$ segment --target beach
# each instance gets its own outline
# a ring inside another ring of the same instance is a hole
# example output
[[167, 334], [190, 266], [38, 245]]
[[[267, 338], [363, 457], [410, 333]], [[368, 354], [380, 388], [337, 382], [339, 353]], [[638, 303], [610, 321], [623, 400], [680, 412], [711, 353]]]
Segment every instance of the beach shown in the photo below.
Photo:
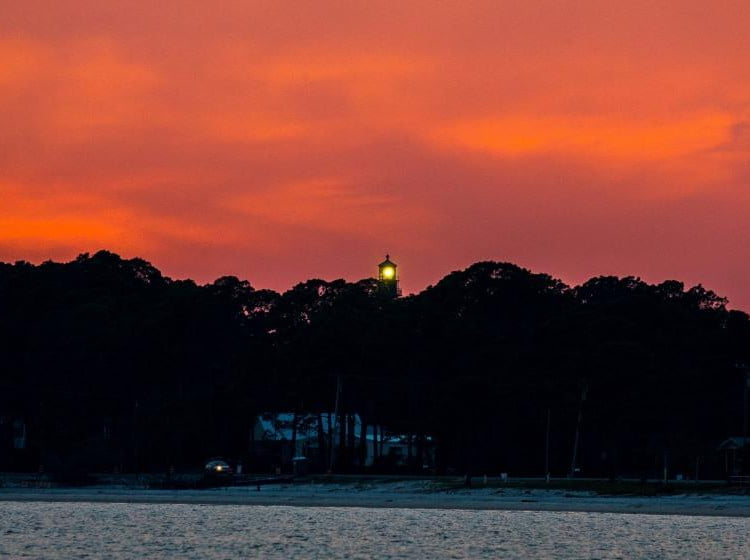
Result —
[[331, 507], [494, 510], [624, 513], [746, 517], [750, 516], [750, 496], [713, 493], [685, 493], [659, 496], [609, 495], [583, 491], [485, 487], [450, 489], [435, 486], [431, 481], [410, 480], [403, 481], [368, 483], [322, 483], [308, 482], [255, 486], [181, 490], [145, 489], [128, 487], [102, 486], [71, 488], [0, 488], [0, 501], [183, 504]]

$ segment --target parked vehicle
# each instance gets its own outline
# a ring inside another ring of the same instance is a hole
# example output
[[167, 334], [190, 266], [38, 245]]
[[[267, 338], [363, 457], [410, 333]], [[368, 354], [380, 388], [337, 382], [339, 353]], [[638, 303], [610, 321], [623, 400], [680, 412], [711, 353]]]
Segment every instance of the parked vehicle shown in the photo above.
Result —
[[228, 477], [232, 475], [233, 471], [230, 465], [224, 460], [215, 458], [208, 461], [204, 467], [204, 471], [207, 476], [217, 477]]

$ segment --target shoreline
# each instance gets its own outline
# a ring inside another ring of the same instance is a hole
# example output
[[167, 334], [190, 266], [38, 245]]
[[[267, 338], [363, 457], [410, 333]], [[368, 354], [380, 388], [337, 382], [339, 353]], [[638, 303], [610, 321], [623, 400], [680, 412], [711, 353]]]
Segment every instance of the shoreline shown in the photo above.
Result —
[[392, 483], [360, 487], [352, 485], [320, 484], [295, 484], [267, 487], [261, 489], [229, 487], [200, 490], [169, 490], [97, 487], [40, 489], [34, 488], [0, 488], [0, 508], [3, 502], [60, 502], [85, 503], [174, 504], [226, 506], [283, 506], [306, 507], [443, 509], [525, 511], [578, 512], [600, 513], [740, 517], [750, 517], [750, 496], [702, 494], [684, 494], [668, 496], [610, 496], [581, 492], [568, 492], [549, 490], [500, 490], [485, 488], [458, 490], [434, 490], [417, 483], [399, 484]]

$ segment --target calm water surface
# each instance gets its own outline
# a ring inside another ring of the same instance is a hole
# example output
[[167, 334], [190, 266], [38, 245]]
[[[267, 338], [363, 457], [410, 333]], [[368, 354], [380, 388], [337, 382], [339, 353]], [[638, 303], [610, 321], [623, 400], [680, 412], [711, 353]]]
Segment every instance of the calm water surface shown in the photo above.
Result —
[[554, 512], [520, 512], [414, 509], [329, 508], [273, 506], [186, 505], [0, 502], [0, 557], [65, 559], [76, 558], [196, 558], [205, 559], [266, 558], [441, 558], [462, 559], [493, 558], [615, 558], [679, 559], [750, 558], [747, 536], [750, 520], [741, 518]]

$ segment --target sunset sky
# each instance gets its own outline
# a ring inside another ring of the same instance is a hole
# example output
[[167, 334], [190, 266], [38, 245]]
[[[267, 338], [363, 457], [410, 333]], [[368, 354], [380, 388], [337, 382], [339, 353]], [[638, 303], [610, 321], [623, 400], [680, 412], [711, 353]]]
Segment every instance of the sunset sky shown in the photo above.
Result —
[[652, 283], [671, 278], [705, 286], [730, 299], [730, 307], [750, 310], [750, 6], [747, 1], [416, 1], [204, 1], [0, 0], [0, 261], [72, 260], [78, 253], [107, 249], [126, 257], [143, 257], [171, 277], [208, 282], [227, 273], [247, 279], [256, 287], [284, 290], [309, 277], [358, 279], [372, 275], [387, 251], [399, 265], [405, 293], [419, 291], [448, 273], [479, 260], [509, 261], [575, 284], [597, 274], [634, 275]]

